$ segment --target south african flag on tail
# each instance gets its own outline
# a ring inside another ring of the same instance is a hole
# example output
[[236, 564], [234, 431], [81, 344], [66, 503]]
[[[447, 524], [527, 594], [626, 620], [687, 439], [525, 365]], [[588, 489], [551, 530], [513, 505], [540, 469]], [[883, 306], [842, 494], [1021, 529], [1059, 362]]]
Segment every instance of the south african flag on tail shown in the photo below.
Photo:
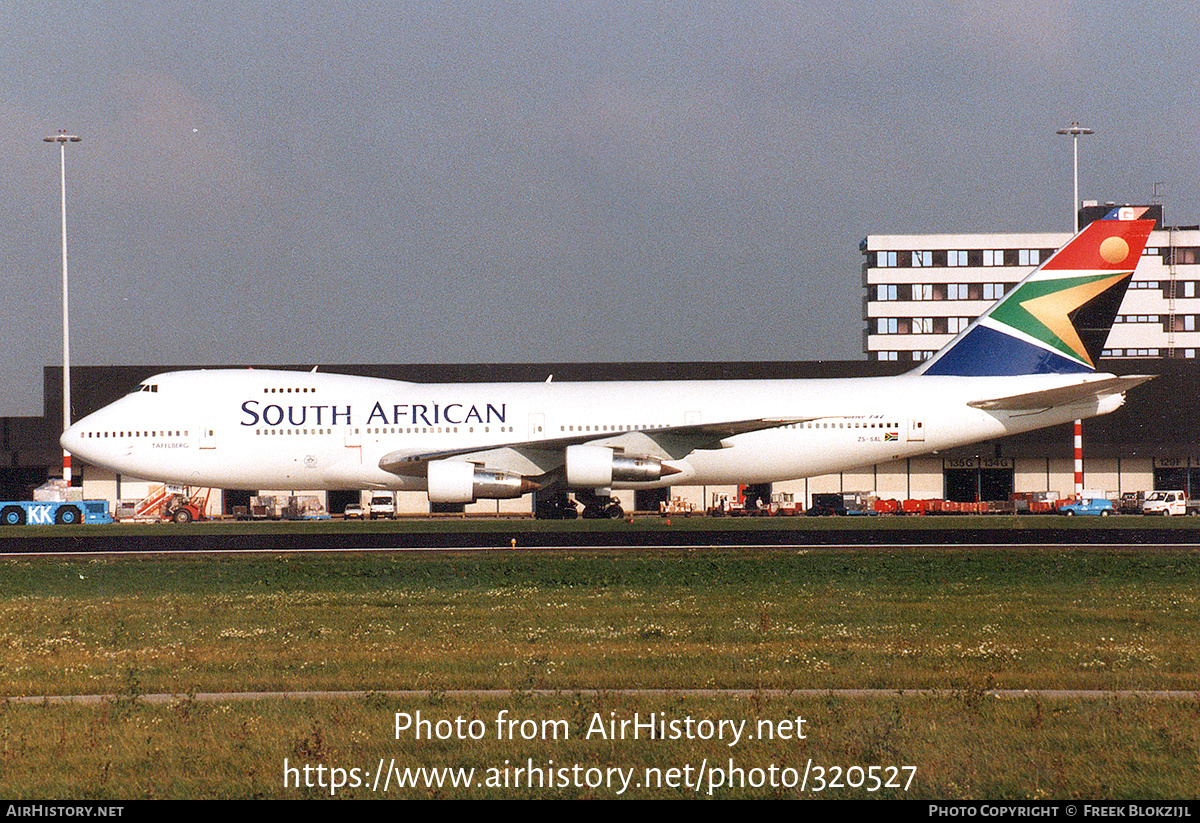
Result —
[[929, 375], [1006, 376], [1047, 373], [1091, 373], [1097, 362], [1155, 220], [1144, 218], [1147, 207], [1114, 207], [1106, 216], [1089, 224], [915, 372]]

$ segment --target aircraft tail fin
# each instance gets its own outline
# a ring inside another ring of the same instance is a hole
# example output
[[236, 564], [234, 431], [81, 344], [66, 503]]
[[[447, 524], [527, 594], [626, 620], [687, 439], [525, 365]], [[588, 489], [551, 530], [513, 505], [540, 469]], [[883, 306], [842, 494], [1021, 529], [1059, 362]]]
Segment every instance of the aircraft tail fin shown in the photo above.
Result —
[[1006, 376], [1043, 373], [1091, 373], [1101, 352], [1155, 221], [1144, 217], [1147, 207], [1114, 207], [1106, 216], [1089, 224], [943, 348], [914, 371], [923, 375]]

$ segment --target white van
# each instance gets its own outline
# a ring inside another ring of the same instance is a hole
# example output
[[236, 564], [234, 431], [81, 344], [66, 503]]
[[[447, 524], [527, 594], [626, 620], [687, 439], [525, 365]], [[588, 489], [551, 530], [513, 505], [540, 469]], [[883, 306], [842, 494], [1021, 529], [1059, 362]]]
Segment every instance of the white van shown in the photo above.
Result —
[[368, 509], [369, 517], [371, 519], [383, 518], [388, 519], [394, 519], [396, 515], [396, 505], [394, 493], [373, 493], [371, 499]]

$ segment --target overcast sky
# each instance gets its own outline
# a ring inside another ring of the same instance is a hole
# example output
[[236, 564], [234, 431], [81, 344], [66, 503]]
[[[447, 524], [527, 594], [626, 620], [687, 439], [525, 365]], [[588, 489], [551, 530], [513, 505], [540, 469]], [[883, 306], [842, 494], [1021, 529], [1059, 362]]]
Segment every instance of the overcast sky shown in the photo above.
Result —
[[41, 413], [41, 368], [61, 362], [58, 151], [41, 139], [62, 127], [84, 138], [67, 156], [73, 362], [81, 364], [209, 364], [861, 359], [861, 240], [868, 233], [1067, 230], [1071, 219], [1070, 140], [1054, 132], [1075, 120], [1097, 131], [1081, 141], [1081, 198], [1147, 203], [1159, 181], [1168, 223], [1200, 223], [1198, 61], [1200, 10], [1180, 3], [969, 0], [948, 3], [808, 2], [227, 2], [30, 2], [0, 9], [0, 257], [6, 289], [0, 415]]

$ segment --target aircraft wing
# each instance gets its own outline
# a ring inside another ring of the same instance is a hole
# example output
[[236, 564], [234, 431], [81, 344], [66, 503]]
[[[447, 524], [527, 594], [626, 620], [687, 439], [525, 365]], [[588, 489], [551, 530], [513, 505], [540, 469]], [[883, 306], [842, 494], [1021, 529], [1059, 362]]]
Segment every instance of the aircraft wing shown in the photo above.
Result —
[[423, 476], [430, 461], [459, 457], [497, 469], [516, 472], [526, 476], [546, 474], [562, 467], [567, 446], [589, 443], [616, 447], [626, 451], [669, 460], [677, 460], [696, 450], [721, 448], [721, 440], [735, 435], [805, 422], [817, 418], [809, 417], [786, 418], [770, 418], [698, 424], [610, 433], [583, 433], [568, 437], [544, 440], [515, 442], [494, 446], [464, 448], [431, 452], [401, 450], [388, 453], [379, 462], [380, 468], [391, 473], [407, 476]]
[[1155, 377], [1154, 375], [1128, 375], [1088, 381], [1056, 388], [969, 402], [969, 406], [986, 410], [1024, 411], [1062, 406], [1094, 398], [1122, 393]]

